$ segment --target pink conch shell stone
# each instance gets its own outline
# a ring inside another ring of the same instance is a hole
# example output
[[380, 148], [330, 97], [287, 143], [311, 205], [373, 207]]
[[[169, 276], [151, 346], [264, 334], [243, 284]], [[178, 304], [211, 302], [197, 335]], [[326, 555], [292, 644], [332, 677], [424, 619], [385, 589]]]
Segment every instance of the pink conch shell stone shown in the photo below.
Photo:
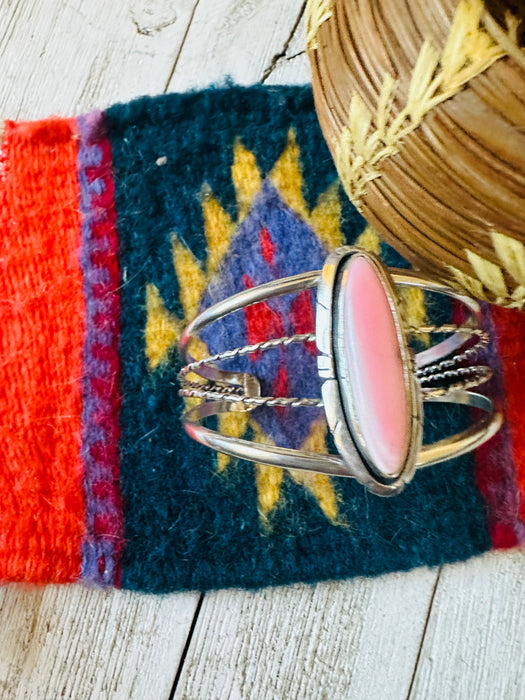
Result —
[[393, 315], [385, 289], [372, 263], [364, 257], [356, 255], [349, 262], [343, 276], [343, 310], [344, 346], [350, 382], [351, 402], [364, 444], [371, 459], [380, 472], [390, 476], [397, 474], [402, 468], [407, 456], [410, 413], [409, 398], [405, 387], [403, 361]]

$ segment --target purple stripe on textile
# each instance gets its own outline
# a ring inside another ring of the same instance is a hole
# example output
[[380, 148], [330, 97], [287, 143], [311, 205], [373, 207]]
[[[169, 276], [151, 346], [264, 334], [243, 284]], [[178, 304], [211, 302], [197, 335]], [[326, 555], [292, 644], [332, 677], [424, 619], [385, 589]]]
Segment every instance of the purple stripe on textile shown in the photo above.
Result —
[[120, 325], [119, 274], [118, 267], [110, 144], [105, 136], [103, 114], [96, 112], [77, 118], [79, 132], [78, 173], [82, 219], [82, 246], [80, 258], [83, 274], [83, 289], [86, 309], [83, 360], [82, 456], [84, 471], [84, 490], [86, 505], [86, 533], [82, 545], [82, 578], [97, 585], [120, 586], [120, 562], [123, 546], [123, 522], [122, 501], [119, 484], [119, 459], [118, 455], [120, 399], [119, 388], [119, 354]]

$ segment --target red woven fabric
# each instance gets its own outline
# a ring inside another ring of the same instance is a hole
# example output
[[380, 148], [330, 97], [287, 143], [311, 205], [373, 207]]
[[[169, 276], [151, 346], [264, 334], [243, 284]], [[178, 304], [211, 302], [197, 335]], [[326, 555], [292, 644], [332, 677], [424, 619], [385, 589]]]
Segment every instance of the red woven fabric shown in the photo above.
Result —
[[61, 119], [30, 123], [6, 123], [2, 152], [0, 196], [0, 353], [2, 360], [0, 399], [0, 580], [21, 580], [33, 582], [65, 582], [77, 579], [80, 573], [80, 544], [84, 529], [84, 505], [81, 487], [80, 433], [81, 399], [81, 357], [84, 326], [84, 308], [79, 260], [80, 220], [76, 172], [77, 144], [72, 123]]
[[513, 453], [517, 481], [521, 495], [521, 519], [525, 520], [525, 412], [524, 408], [525, 386], [525, 377], [523, 359], [525, 344], [525, 313], [502, 308], [494, 306], [492, 310], [493, 320], [497, 330], [498, 340], [498, 349], [503, 370], [505, 399], [506, 406], [505, 417], [511, 433]]

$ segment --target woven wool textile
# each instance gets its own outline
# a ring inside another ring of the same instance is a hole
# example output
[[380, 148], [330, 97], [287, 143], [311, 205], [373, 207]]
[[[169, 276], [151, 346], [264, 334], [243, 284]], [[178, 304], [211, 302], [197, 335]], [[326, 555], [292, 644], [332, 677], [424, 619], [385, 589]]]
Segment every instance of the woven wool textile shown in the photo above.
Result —
[[[474, 454], [420, 471], [400, 496], [385, 500], [369, 494], [356, 482], [250, 464], [218, 455], [191, 441], [181, 427], [177, 378], [180, 362], [175, 345], [185, 324], [202, 308], [236, 292], [275, 278], [321, 267], [328, 253], [347, 241], [378, 252], [389, 265], [404, 266], [404, 261], [377, 238], [345, 197], [317, 123], [310, 87], [255, 87], [146, 98], [74, 119], [5, 125], [0, 165], [0, 353], [2, 372], [0, 387], [0, 581], [76, 581], [156, 592], [236, 586], [248, 587], [365, 575], [463, 559], [489, 549], [516, 546], [524, 539], [521, 493], [525, 489], [522, 356], [525, 316], [517, 312], [484, 306], [484, 323], [495, 339], [487, 353], [496, 373], [488, 388], [508, 420], [496, 438]], [[309, 291], [259, 304], [206, 329], [194, 347], [196, 355], [314, 329], [315, 293]], [[321, 410], [287, 408], [221, 416], [219, 428], [231, 434], [298, 448], [325, 449], [329, 441]], [[260, 375], [263, 394], [309, 396], [319, 391], [315, 347], [308, 343], [241, 358], [235, 367]], [[414, 291], [403, 299], [404, 312], [411, 323], [450, 319], [456, 310]], [[438, 439], [472, 420], [466, 412], [441, 406], [427, 411], [425, 441]]]

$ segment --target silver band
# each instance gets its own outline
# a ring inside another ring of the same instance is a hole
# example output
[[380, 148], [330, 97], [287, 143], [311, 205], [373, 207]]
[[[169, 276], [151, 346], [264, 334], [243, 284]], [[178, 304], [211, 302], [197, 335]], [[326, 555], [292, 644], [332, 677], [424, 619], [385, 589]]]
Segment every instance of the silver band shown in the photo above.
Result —
[[[284, 468], [312, 471], [333, 476], [348, 477], [355, 477], [351, 467], [336, 455], [322, 454], [269, 445], [265, 445], [242, 439], [232, 437], [206, 427], [201, 422], [207, 418], [230, 411], [229, 405], [218, 401], [211, 401], [192, 408], [184, 414], [184, 427], [189, 436], [211, 449], [237, 458]], [[459, 433], [422, 448], [416, 463], [417, 468], [429, 466], [467, 453], [485, 442], [497, 433], [502, 423], [501, 413], [494, 413], [491, 400], [485, 396], [474, 392], [457, 392], [445, 397], [432, 399], [433, 402], [459, 404], [483, 410], [486, 414], [480, 421]]]
[[[231, 296], [209, 307], [196, 316], [183, 332], [179, 344], [179, 352], [190, 362], [194, 360], [187, 353], [188, 346], [192, 338], [197, 336], [204, 328], [228, 315], [264, 300], [317, 287], [321, 276], [321, 271], [317, 270], [274, 280]], [[430, 292], [443, 294], [460, 302], [466, 306], [475, 318], [480, 311], [478, 302], [467, 296], [462, 294], [439, 282], [431, 280], [414, 272], [397, 269], [390, 269], [390, 274], [395, 285], [417, 288]], [[416, 366], [421, 367], [439, 360], [460, 347], [468, 337], [464, 335], [453, 335], [440, 343], [416, 355]]]

